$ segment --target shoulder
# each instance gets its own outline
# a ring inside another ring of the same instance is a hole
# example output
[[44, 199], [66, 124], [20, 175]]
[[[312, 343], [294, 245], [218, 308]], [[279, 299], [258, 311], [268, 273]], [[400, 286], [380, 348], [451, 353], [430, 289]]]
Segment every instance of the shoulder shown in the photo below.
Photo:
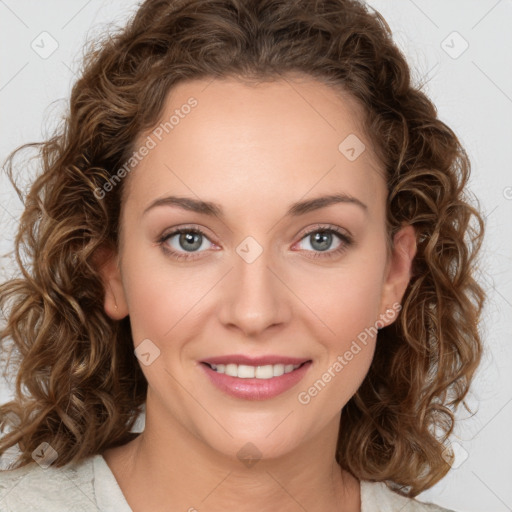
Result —
[[374, 482], [361, 480], [361, 512], [395, 512], [399, 510], [402, 512], [456, 512], [431, 503], [426, 503], [410, 498], [403, 496], [392, 490], [383, 482]]
[[16, 469], [0, 471], [0, 511], [5, 512], [37, 512], [41, 511], [66, 512], [72, 510], [78, 512], [91, 512], [97, 510], [94, 494], [93, 482], [94, 478], [92, 461], [94, 457], [89, 457], [79, 462], [71, 463], [61, 467], [48, 466], [46, 469], [34, 462]]

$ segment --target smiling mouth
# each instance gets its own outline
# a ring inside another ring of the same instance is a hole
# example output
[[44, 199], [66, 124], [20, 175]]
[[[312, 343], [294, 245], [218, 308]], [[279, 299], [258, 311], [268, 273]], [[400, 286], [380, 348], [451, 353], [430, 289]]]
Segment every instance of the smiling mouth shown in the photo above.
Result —
[[309, 360], [299, 364], [272, 364], [253, 366], [254, 365], [236, 364], [232, 363], [228, 364], [212, 364], [204, 362], [202, 363], [208, 366], [217, 373], [224, 374], [231, 377], [236, 377], [242, 379], [260, 379], [264, 380], [269, 379], [293, 372], [310, 361]]

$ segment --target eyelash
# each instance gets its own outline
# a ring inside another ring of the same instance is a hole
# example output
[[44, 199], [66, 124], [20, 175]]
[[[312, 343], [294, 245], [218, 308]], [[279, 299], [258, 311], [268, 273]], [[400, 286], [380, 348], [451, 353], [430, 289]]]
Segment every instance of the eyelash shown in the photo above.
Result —
[[[327, 226], [317, 225], [311, 230], [305, 233], [301, 236], [300, 241], [315, 233], [332, 233], [338, 236], [342, 244], [336, 249], [328, 251], [305, 251], [312, 253], [311, 258], [332, 258], [342, 254], [346, 250], [353, 244], [352, 238], [335, 226]], [[157, 243], [166, 254], [177, 260], [193, 260], [197, 258], [191, 255], [198, 253], [184, 253], [173, 250], [166, 246], [165, 242], [174, 236], [179, 234], [192, 233], [201, 235], [209, 240], [208, 236], [201, 229], [194, 227], [183, 227], [163, 235], [158, 239]]]

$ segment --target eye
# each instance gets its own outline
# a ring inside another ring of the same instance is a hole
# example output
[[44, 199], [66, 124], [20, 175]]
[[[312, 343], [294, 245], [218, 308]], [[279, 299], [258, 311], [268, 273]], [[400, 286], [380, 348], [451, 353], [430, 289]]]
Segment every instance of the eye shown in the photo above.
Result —
[[[305, 240], [306, 244], [306, 251], [311, 253], [310, 257], [316, 258], [321, 257], [334, 257], [341, 254], [343, 252], [352, 244], [352, 240], [350, 236], [341, 231], [341, 229], [335, 226], [317, 226], [312, 230], [308, 231], [301, 239], [300, 243]], [[335, 243], [335, 247], [330, 249], [330, 248]]]
[[[208, 244], [214, 245], [203, 231], [196, 227], [181, 227], [161, 236], [158, 242], [164, 252], [176, 260], [191, 260], [197, 258], [196, 254], [200, 253], [209, 248]], [[305, 251], [311, 254], [307, 257], [316, 258], [320, 257], [327, 258], [334, 257], [339, 255], [346, 250], [353, 242], [351, 237], [336, 226], [324, 226], [318, 225], [302, 236], [299, 245], [304, 241], [311, 248], [305, 247]], [[336, 243], [336, 247], [329, 249], [333, 243]]]
[[200, 249], [208, 249], [208, 242], [211, 243], [204, 232], [197, 228], [193, 228], [181, 227], [163, 235], [158, 241], [164, 251], [176, 259], [194, 259], [194, 253], [201, 252]]

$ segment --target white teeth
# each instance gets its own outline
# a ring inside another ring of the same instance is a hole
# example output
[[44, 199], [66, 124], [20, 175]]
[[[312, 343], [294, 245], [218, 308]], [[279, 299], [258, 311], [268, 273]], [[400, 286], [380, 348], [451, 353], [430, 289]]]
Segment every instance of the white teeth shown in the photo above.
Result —
[[[277, 365], [273, 365], [273, 376], [280, 376], [284, 374], [285, 372], [285, 366], [282, 364], [275, 364]], [[293, 366], [292, 364], [292, 368], [293, 370]]]
[[236, 377], [237, 376], [238, 366], [235, 364], [227, 364], [225, 368], [225, 374]]
[[239, 365], [238, 367], [237, 376], [240, 378], [254, 378], [255, 376], [255, 369], [253, 366], [243, 365]]
[[255, 373], [255, 377], [259, 379], [269, 379], [273, 377], [273, 366], [271, 365], [266, 365], [262, 366], [258, 366], [256, 369]]
[[221, 364], [216, 365], [210, 364], [211, 368], [219, 373], [223, 373], [229, 376], [241, 378], [247, 378], [268, 379], [280, 376], [296, 369], [301, 365], [294, 365], [290, 364], [286, 365], [281, 364], [257, 366], [244, 365], [228, 364], [227, 365]]

